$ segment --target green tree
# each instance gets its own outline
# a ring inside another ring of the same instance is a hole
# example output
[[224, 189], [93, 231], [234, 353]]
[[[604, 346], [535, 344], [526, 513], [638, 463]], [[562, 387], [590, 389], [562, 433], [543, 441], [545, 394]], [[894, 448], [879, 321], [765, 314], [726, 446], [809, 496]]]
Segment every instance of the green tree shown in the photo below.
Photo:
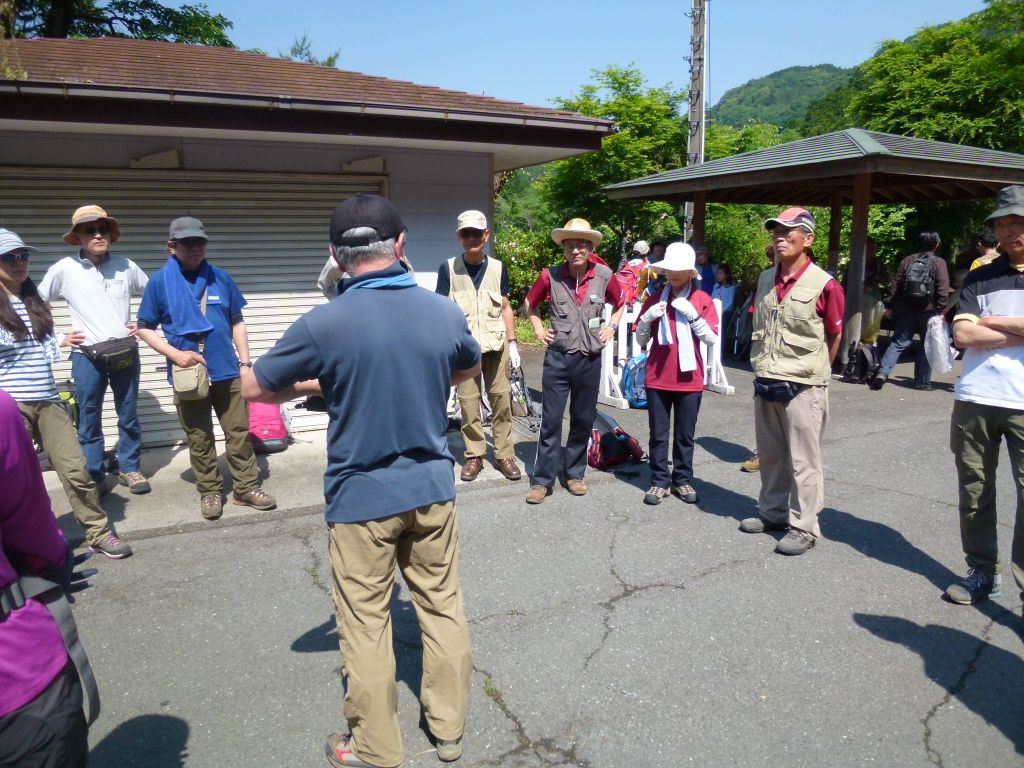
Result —
[[609, 200], [601, 189], [606, 185], [656, 173], [685, 164], [687, 134], [686, 123], [680, 113], [686, 94], [668, 85], [658, 88], [647, 87], [641, 73], [634, 67], [613, 67], [593, 72], [593, 81], [582, 87], [576, 97], [556, 99], [556, 104], [561, 109], [615, 121], [619, 132], [604, 139], [601, 151], [555, 162], [539, 183], [541, 196], [560, 222], [572, 217], [584, 217], [607, 235], [600, 251], [610, 263], [616, 264], [631, 241], [642, 238], [679, 236], [680, 230], [677, 207], [664, 203]]
[[340, 54], [340, 50], [336, 50], [332, 53], [322, 58], [317, 57], [312, 50], [312, 43], [307, 33], [303, 33], [302, 37], [294, 40], [287, 58], [297, 61], [328, 67], [335, 67]]
[[127, 37], [229, 47], [234, 46], [226, 34], [233, 24], [223, 15], [210, 13], [205, 4], [186, 4], [176, 7], [152, 0], [1, 0], [0, 5], [0, 23], [4, 37]]
[[1019, 0], [988, 0], [987, 8], [960, 21], [923, 29], [905, 41], [886, 41], [876, 55], [862, 64], [863, 87], [852, 96], [847, 115], [857, 124], [869, 129], [1016, 152], [1024, 152], [1024, 2]]
[[848, 80], [851, 71], [826, 64], [814, 66], [795, 66], [773, 72], [763, 77], [751, 80], [726, 92], [710, 110], [708, 116], [717, 122], [738, 128], [752, 121], [760, 121], [787, 126], [800, 119], [810, 103], [825, 96]]

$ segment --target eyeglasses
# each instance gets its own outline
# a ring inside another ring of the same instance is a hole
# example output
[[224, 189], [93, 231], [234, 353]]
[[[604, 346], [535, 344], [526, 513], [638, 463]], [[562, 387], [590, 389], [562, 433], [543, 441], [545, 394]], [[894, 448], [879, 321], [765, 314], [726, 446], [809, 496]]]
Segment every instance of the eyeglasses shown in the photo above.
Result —
[[92, 237], [98, 234], [105, 237], [110, 233], [111, 229], [108, 225], [101, 225], [97, 226], [81, 226], [75, 229], [77, 232]]
[[12, 264], [20, 262], [27, 262], [31, 256], [30, 252], [26, 250], [17, 250], [0, 255], [0, 261], [6, 264]]
[[185, 248], [199, 248], [205, 246], [207, 242], [204, 238], [190, 237], [188, 238], [183, 238], [171, 241], [172, 245], [177, 246], [179, 245]]
[[458, 231], [458, 235], [461, 239], [468, 240], [473, 240], [482, 238], [484, 234], [484, 230], [482, 230], [471, 228], [465, 228]]

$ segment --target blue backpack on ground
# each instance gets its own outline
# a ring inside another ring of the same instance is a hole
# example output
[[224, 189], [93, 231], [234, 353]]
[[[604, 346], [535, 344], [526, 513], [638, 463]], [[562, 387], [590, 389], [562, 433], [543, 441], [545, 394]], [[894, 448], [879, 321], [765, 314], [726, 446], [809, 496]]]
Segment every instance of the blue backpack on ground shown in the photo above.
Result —
[[647, 357], [647, 353], [641, 353], [631, 358], [627, 363], [623, 371], [622, 380], [622, 387], [623, 395], [631, 408], [643, 409], [647, 407], [647, 401], [645, 384]]

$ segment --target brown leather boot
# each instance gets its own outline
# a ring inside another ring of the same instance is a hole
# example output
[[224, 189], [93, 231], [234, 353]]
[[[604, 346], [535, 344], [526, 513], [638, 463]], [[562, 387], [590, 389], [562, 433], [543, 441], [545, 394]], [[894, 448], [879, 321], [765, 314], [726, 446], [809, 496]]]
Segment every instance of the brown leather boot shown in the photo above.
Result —
[[474, 456], [466, 459], [460, 475], [460, 479], [465, 482], [469, 482], [475, 480], [481, 471], [483, 463], [482, 457]]
[[578, 496], [586, 495], [588, 488], [583, 479], [567, 479], [566, 484], [566, 488], [571, 495]]
[[516, 481], [522, 478], [521, 472], [513, 457], [507, 457], [507, 458], [496, 460], [494, 466], [505, 478], [511, 481]]
[[526, 499], [526, 503], [531, 504], [539, 504], [543, 502], [546, 497], [552, 495], [552, 488], [547, 486], [539, 485], [533, 485], [529, 490]]

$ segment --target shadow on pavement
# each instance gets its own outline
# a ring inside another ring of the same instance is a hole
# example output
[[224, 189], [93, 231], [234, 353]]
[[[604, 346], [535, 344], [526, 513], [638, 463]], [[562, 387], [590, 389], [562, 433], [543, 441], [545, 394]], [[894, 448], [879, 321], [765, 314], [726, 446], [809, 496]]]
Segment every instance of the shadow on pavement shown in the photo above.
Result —
[[696, 506], [704, 512], [726, 518], [733, 518], [738, 522], [746, 518], [757, 515], [757, 500], [751, 497], [712, 483], [703, 481], [696, 477], [694, 486], [700, 496]]
[[716, 458], [722, 461], [732, 463], [741, 463], [750, 458], [753, 448], [722, 440], [716, 437], [708, 436], [702, 436], [695, 439], [696, 444]]
[[939, 590], [943, 591], [958, 578], [954, 572], [906, 539], [903, 534], [887, 525], [855, 516], [832, 508], [825, 508], [820, 515], [823, 534], [826, 539], [845, 544], [867, 557], [898, 567], [926, 578]]
[[90, 767], [95, 768], [121, 768], [125, 766], [145, 766], [149, 768], [184, 768], [187, 756], [187, 743], [190, 730], [186, 721], [174, 716], [150, 714], [134, 717], [112, 729], [90, 752]]
[[[1017, 656], [965, 632], [940, 625], [919, 625], [909, 620], [897, 617], [855, 613], [853, 617], [856, 623], [881, 639], [902, 645], [921, 656], [925, 675], [1010, 740], [1019, 754], [1024, 754], [1024, 699], [1015, 693], [1020, 680], [1024, 679], [1024, 662]], [[977, 666], [983, 658], [987, 669], [996, 671], [1007, 690], [998, 692], [971, 682], [970, 677], [977, 673]]]

